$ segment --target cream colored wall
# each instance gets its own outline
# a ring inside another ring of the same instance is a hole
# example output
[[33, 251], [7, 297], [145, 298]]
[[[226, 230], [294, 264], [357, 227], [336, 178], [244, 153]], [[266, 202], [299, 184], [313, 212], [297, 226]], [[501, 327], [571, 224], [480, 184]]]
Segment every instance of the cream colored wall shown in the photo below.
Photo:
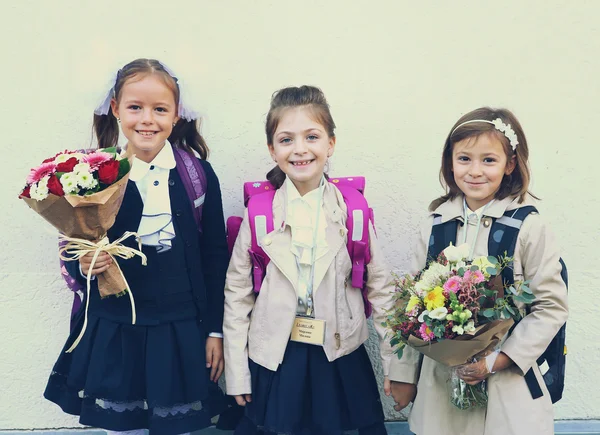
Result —
[[[390, 263], [402, 271], [407, 265], [411, 250], [409, 239], [430, 200], [441, 192], [436, 178], [442, 142], [458, 116], [482, 105], [511, 107], [522, 123], [530, 143], [534, 192], [544, 199], [539, 208], [556, 232], [571, 276], [571, 315], [568, 331], [569, 356], [566, 394], [556, 408], [557, 419], [600, 418], [598, 369], [600, 332], [597, 326], [598, 262], [598, 147], [600, 48], [600, 3], [593, 1], [558, 1], [446, 2], [442, 5], [426, 6], [406, 1], [283, 1], [188, 1], [172, 2], [107, 0], [92, 2], [22, 0], [1, 6], [0, 118], [3, 159], [0, 184], [2, 249], [0, 261], [0, 429], [74, 427], [78, 422], [41, 398], [46, 380], [66, 336], [71, 298], [58, 275], [55, 232], [16, 198], [29, 167], [58, 150], [89, 145], [92, 109], [105, 92], [109, 76], [120, 66], [137, 57], [157, 57], [172, 67], [189, 85], [189, 100], [208, 117], [205, 134], [212, 151], [210, 159], [221, 179], [226, 215], [242, 213], [241, 181], [263, 178], [271, 163], [266, 149], [263, 127], [270, 96], [276, 89], [289, 85], [314, 84], [326, 91], [338, 129], [338, 143], [331, 173], [338, 175], [362, 174], [368, 178], [368, 197], [376, 212], [379, 235]], [[388, 419], [399, 418], [385, 401]]]

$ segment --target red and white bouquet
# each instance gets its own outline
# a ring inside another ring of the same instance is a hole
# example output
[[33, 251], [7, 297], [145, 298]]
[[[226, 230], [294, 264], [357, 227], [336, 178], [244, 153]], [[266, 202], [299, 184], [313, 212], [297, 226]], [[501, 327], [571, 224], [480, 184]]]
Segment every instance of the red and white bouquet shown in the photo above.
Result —
[[[400, 359], [406, 345], [449, 367], [453, 367], [472, 362], [492, 352], [515, 322], [525, 315], [525, 306], [533, 301], [534, 297], [526, 282], [519, 282], [505, 288], [501, 275], [503, 269], [513, 260], [507, 257], [478, 257], [468, 262], [469, 245], [450, 246], [443, 251], [437, 259], [430, 262], [426, 268], [415, 275], [408, 275], [395, 278], [397, 303], [395, 309], [389, 313], [384, 325], [389, 329], [388, 338]], [[451, 380], [451, 402], [462, 409], [484, 405], [488, 402], [484, 383], [471, 387], [454, 374]]]
[[87, 196], [106, 189], [116, 182], [128, 173], [130, 168], [129, 160], [125, 158], [119, 159], [114, 148], [104, 150], [94, 151], [87, 153], [79, 151], [65, 151], [57, 154], [53, 157], [44, 160], [41, 165], [31, 169], [26, 180], [26, 184], [19, 197], [30, 198], [37, 201], [43, 201], [51, 195], [62, 197], [69, 195]]
[[[107, 232], [113, 225], [123, 199], [131, 167], [132, 158], [120, 157], [115, 147], [101, 150], [63, 151], [43, 161], [41, 165], [31, 169], [27, 177], [25, 186], [18, 197], [59, 231], [62, 246], [60, 250], [61, 259], [65, 261], [77, 260], [88, 253], [93, 253], [92, 266], [100, 252], [108, 252], [112, 257], [130, 258], [137, 254], [145, 264], [145, 256], [140, 250], [122, 246], [121, 241], [132, 236], [138, 237], [136, 233], [126, 233], [117, 240], [110, 242], [107, 237]], [[98, 276], [98, 288], [102, 297], [129, 294], [132, 306], [132, 323], [135, 323], [135, 304], [127, 283], [116, 261], [113, 261], [109, 269]], [[87, 321], [91, 274], [87, 274], [87, 288], [86, 321], [80, 335], [83, 335]], [[80, 339], [77, 339], [69, 351], [75, 348]]]

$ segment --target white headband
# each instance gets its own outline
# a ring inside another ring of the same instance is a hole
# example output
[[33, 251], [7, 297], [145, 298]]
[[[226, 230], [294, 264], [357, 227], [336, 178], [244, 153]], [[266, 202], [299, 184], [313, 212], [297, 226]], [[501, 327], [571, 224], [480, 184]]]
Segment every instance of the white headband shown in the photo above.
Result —
[[[189, 121], [198, 119], [198, 114], [185, 105], [183, 98], [184, 92], [183, 81], [176, 76], [171, 69], [161, 62], [159, 62], [165, 71], [174, 79], [178, 86], [179, 90], [179, 95], [178, 116]], [[110, 88], [102, 102], [98, 105], [94, 111], [95, 115], [106, 115], [109, 113], [111, 100], [115, 97], [115, 87], [120, 70], [115, 73], [111, 83]]]
[[499, 131], [505, 135], [509, 141], [513, 151], [515, 151], [518, 144], [519, 144], [516, 133], [515, 133], [510, 124], [504, 124], [501, 118], [497, 118], [493, 121], [479, 119], [466, 121], [458, 125], [451, 133], [451, 136], [459, 128], [465, 125], [470, 123], [481, 122], [491, 124]]

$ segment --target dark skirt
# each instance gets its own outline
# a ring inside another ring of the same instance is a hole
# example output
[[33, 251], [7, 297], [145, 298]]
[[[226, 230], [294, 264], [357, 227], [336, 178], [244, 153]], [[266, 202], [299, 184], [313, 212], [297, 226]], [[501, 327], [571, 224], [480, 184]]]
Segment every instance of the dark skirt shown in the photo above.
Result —
[[200, 321], [194, 318], [152, 326], [124, 324], [89, 315], [87, 329], [77, 348], [70, 354], [65, 353], [81, 330], [83, 319], [81, 310], [75, 326], [55, 365], [44, 394], [45, 398], [57, 404], [67, 413], [80, 416], [80, 424], [116, 431], [148, 428], [151, 435], [174, 435], [201, 429], [211, 425], [211, 418], [227, 408], [226, 398], [217, 385], [210, 381], [205, 358], [205, 332]]
[[252, 401], [246, 405], [245, 415], [234, 435], [251, 435], [262, 433], [305, 435], [337, 435], [349, 430], [359, 429], [361, 434], [381, 435], [387, 433], [383, 424], [384, 417], [377, 385], [370, 361], [366, 349], [362, 346], [348, 355], [329, 363], [322, 347], [289, 341], [283, 360], [277, 371], [271, 371], [253, 362], [249, 362], [252, 381]]

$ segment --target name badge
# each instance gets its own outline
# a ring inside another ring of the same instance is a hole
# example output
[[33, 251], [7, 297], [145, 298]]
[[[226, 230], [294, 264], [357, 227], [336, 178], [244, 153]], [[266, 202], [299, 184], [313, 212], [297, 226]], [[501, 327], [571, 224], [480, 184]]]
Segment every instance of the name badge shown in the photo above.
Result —
[[291, 335], [291, 340], [298, 342], [322, 346], [324, 344], [325, 332], [325, 321], [311, 318], [298, 316], [295, 319]]

